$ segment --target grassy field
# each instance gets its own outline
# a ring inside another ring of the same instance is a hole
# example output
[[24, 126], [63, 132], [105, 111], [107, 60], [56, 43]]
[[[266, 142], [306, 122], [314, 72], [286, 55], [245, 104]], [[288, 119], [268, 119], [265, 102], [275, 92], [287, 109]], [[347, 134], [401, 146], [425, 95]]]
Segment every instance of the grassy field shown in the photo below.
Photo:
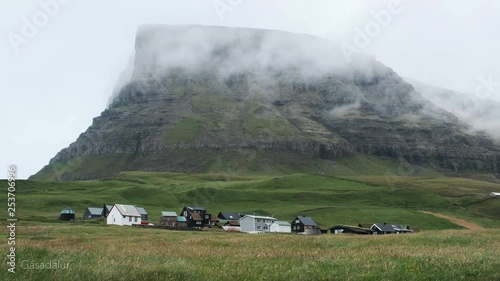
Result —
[[[34, 223], [30, 226], [19, 227], [17, 231], [17, 274], [6, 273], [6, 268], [0, 272], [0, 280], [203, 280], [499, 280], [500, 249], [499, 228], [482, 231], [458, 230], [433, 231], [404, 235], [367, 236], [327, 235], [305, 237], [300, 235], [227, 233], [215, 231], [187, 232], [75, 223]], [[67, 265], [65, 269], [47, 270], [29, 269], [30, 263], [58, 262]], [[6, 230], [2, 227], [1, 252], [6, 253]]]
[[[10, 276], [4, 269], [0, 274], [0, 280], [309, 280], [499, 280], [500, 248], [500, 198], [489, 198], [490, 192], [500, 190], [500, 184], [463, 178], [447, 177], [437, 172], [419, 168], [401, 173], [397, 162], [381, 161], [375, 158], [357, 159], [358, 166], [348, 160], [336, 162], [334, 172], [323, 162], [317, 162], [316, 173], [241, 174], [234, 172], [223, 174], [212, 173], [200, 174], [125, 172], [116, 177], [97, 180], [66, 182], [17, 181], [16, 197], [18, 274]], [[312, 216], [323, 229], [339, 224], [364, 225], [384, 222], [411, 226], [416, 233], [408, 235], [371, 236], [325, 235], [314, 237], [279, 234], [250, 235], [238, 233], [226, 233], [213, 229], [195, 232], [108, 226], [100, 220], [82, 221], [81, 217], [87, 207], [97, 207], [114, 203], [131, 204], [148, 209], [150, 222], [157, 223], [161, 211], [180, 211], [184, 205], [204, 206], [209, 212], [230, 211], [271, 215], [290, 222], [297, 215]], [[36, 263], [51, 262], [68, 263], [70, 268], [54, 270], [33, 270], [20, 268], [22, 260]], [[423, 211], [451, 216], [485, 227], [474, 231], [465, 229], [461, 225]], [[58, 222], [57, 218], [61, 209], [70, 206], [77, 212], [77, 220], [72, 223]], [[0, 244], [1, 253], [8, 254], [7, 228], [2, 226]], [[0, 201], [7, 202], [6, 193], [1, 193]], [[4, 223], [7, 215], [3, 211], [0, 218]], [[7, 181], [0, 181], [0, 186], [7, 186]]]

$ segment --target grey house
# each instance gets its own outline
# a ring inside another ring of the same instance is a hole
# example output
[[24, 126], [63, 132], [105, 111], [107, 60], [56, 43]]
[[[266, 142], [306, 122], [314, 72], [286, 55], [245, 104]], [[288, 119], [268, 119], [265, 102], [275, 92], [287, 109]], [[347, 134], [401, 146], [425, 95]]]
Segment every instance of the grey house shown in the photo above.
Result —
[[278, 220], [277, 219], [272, 217], [264, 216], [248, 215], [243, 216], [245, 217], [240, 218], [240, 222], [241, 232], [254, 233], [270, 232], [270, 227], [272, 223], [273, 223]]
[[102, 218], [103, 216], [103, 208], [91, 207], [89, 207], [85, 212], [83, 215], [83, 219], [89, 219], [98, 218]]

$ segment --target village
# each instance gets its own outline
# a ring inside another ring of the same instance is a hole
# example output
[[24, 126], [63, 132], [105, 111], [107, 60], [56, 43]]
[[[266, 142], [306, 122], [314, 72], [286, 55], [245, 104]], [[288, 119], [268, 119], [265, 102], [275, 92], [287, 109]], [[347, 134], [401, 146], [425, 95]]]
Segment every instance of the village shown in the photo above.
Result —
[[[366, 225], [335, 225], [326, 229], [320, 228], [318, 224], [311, 216], [296, 216], [291, 222], [279, 220], [272, 216], [220, 211], [217, 215], [210, 213], [203, 207], [184, 206], [179, 215], [174, 211], [161, 211], [160, 220], [156, 223], [150, 222], [145, 208], [132, 205], [117, 204], [105, 205], [101, 207], [88, 207], [83, 215], [82, 220], [103, 219], [109, 225], [126, 226], [149, 227], [176, 230], [188, 230], [219, 229], [230, 232], [255, 233], [291, 233], [305, 235], [336, 234], [351, 234], [366, 235], [389, 234], [399, 234], [412, 233], [413, 231], [410, 227], [397, 224], [377, 223]], [[76, 214], [69, 206], [61, 211], [59, 219], [66, 221], [74, 221]]]

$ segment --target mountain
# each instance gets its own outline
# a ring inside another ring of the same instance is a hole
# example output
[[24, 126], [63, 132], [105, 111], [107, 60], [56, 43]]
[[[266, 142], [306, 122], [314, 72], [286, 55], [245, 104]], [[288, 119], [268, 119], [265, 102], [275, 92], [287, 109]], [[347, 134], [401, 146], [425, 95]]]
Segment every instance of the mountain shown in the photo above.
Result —
[[483, 131], [489, 134], [496, 140], [500, 140], [500, 124], [498, 121], [500, 117], [500, 102], [495, 100], [489, 99], [479, 95], [462, 93], [429, 85], [411, 79], [405, 78], [405, 80], [413, 86], [422, 96], [438, 106], [457, 116], [461, 120], [477, 130]]
[[472, 171], [498, 173], [499, 148], [486, 134], [469, 134], [469, 127], [450, 113], [430, 103], [391, 69], [371, 57], [359, 55], [346, 59], [336, 44], [319, 38], [279, 31], [209, 26], [172, 26], [148, 25], [139, 27], [136, 38], [134, 68], [129, 83], [123, 86], [110, 105], [76, 141], [61, 151], [39, 172], [31, 179], [46, 180], [69, 180], [108, 177], [127, 170], [190, 172], [239, 172], [269, 173], [308, 169], [319, 163], [334, 163], [335, 160], [358, 155], [372, 155], [393, 159], [405, 159], [414, 165], [430, 166], [455, 172]]

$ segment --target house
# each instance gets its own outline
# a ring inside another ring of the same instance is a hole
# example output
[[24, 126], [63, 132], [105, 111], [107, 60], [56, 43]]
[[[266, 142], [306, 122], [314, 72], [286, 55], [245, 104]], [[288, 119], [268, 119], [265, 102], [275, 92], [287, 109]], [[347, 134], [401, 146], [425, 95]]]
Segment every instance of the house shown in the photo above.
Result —
[[240, 226], [241, 232], [251, 233], [255, 233], [270, 232], [270, 228], [271, 224], [277, 220], [276, 218], [266, 216], [246, 215], [244, 217], [240, 218], [239, 223], [240, 221]]
[[161, 212], [161, 213], [159, 225], [166, 226], [177, 227], [177, 216], [176, 212], [164, 211]]
[[142, 207], [137, 207], [136, 206], [137, 210], [141, 216], [141, 218], [143, 221], [147, 221], [148, 219], [148, 214], [146, 210]]
[[185, 217], [186, 219], [187, 227], [202, 227], [211, 226], [211, 214], [207, 213], [205, 209], [201, 207], [195, 207], [185, 206], [181, 212], [181, 215]]
[[500, 197], [500, 192], [493, 192], [489, 195], [492, 197]]
[[414, 231], [401, 225], [388, 224], [384, 223], [385, 224], [373, 224], [371, 228], [374, 232], [374, 234], [391, 234], [410, 233]]
[[91, 207], [87, 208], [83, 215], [83, 219], [89, 219], [98, 218], [102, 218], [103, 216], [103, 208], [94, 207]]
[[142, 220], [141, 215], [138, 211], [136, 207], [132, 205], [115, 204], [111, 209], [107, 217], [107, 224], [122, 225], [120, 226], [127, 225], [140, 225]]
[[358, 226], [338, 225], [329, 228], [331, 234], [354, 234], [369, 235], [373, 234], [374, 230], [371, 229]]
[[217, 217], [222, 224], [224, 224], [228, 221], [233, 221], [238, 220], [241, 218], [240, 214], [239, 214], [235, 212], [219, 212], [219, 213], [217, 216]]
[[297, 216], [292, 222], [291, 224], [292, 228], [292, 232], [299, 233], [297, 234], [316, 235], [321, 234], [321, 231], [319, 227], [315, 221], [310, 217], [301, 216]]
[[114, 205], [104, 204], [102, 210], [102, 217], [107, 217], [107, 216], [111, 210], [113, 206]]
[[185, 217], [183, 216], [177, 216], [177, 227], [187, 227], [187, 221]]
[[270, 226], [270, 232], [287, 233], [291, 233], [291, 224], [285, 221], [274, 221]]
[[66, 207], [68, 208], [63, 209], [60, 213], [59, 220], [70, 221], [75, 219], [75, 213], [72, 208]]

